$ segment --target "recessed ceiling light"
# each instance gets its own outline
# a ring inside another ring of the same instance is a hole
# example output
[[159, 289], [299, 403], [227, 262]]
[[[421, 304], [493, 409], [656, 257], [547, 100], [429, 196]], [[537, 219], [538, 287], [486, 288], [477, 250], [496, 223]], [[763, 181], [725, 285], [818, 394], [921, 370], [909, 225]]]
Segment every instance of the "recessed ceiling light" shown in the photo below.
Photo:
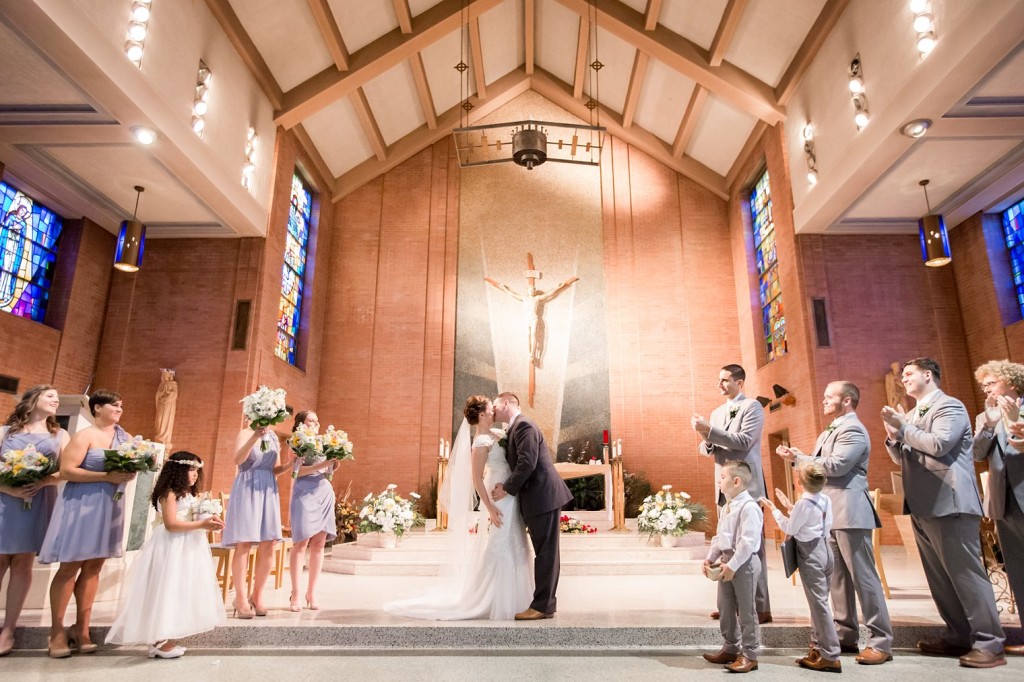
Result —
[[899, 130], [900, 133], [908, 137], [915, 138], [920, 138], [926, 134], [932, 123], [932, 121], [928, 119], [915, 119], [903, 125]]
[[148, 145], [152, 144], [157, 138], [157, 133], [148, 127], [140, 126], [135, 126], [130, 129], [140, 144]]

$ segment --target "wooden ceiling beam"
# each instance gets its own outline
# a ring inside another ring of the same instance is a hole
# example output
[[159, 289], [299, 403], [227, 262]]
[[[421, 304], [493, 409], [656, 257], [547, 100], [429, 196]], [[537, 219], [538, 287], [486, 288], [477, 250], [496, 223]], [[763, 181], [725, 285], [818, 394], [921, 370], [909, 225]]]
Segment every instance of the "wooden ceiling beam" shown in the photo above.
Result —
[[407, 34], [412, 33], [412, 16], [408, 0], [393, 0], [394, 6], [400, 29], [403, 34]]
[[315, 171], [320, 177], [318, 187], [329, 192], [333, 189], [334, 175], [325, 161], [303, 125], [301, 124], [292, 129], [302, 151], [309, 160]]
[[[622, 2], [599, 4], [596, 9], [600, 26], [682, 74], [707, 88], [718, 97], [738, 108], [773, 125], [786, 119], [784, 110], [777, 102], [774, 90], [763, 82], [727, 62], [714, 66], [710, 65], [708, 52], [699, 46], [659, 25], [649, 31], [645, 29], [644, 16]], [[585, 0], [555, 0], [584, 18], [591, 7]]]
[[696, 125], [708, 96], [708, 90], [702, 86], [698, 84], [693, 91], [673, 144], [672, 153], [676, 158], [680, 158], [684, 155], [696, 129]]
[[[276, 107], [275, 123], [289, 129], [336, 101], [350, 95], [357, 89], [460, 27], [463, 20], [463, 0], [444, 0], [416, 17], [412, 33], [404, 34], [397, 28], [350, 55], [349, 71], [341, 72], [332, 65], [284, 94], [282, 105]], [[466, 10], [471, 21], [500, 4], [504, 0], [469, 0]], [[229, 0], [206, 0], [227, 5]]]
[[387, 159], [387, 146], [362, 88], [357, 88], [350, 98], [354, 109], [369, 143], [377, 158], [382, 161]]
[[482, 52], [482, 43], [480, 33], [479, 18], [474, 18], [469, 21], [468, 29], [470, 44], [470, 49], [477, 95], [482, 99], [486, 99], [486, 77]]
[[713, 67], [721, 65], [734, 37], [744, 10], [748, 4], [748, 0], [729, 0], [709, 50], [709, 65]]
[[228, 0], [206, 0], [206, 5], [245, 64], [272, 106], [276, 109], [283, 107], [284, 97], [283, 92], [251, 38], [246, 31]]
[[746, 165], [750, 156], [756, 148], [760, 141], [768, 126], [764, 121], [758, 121], [743, 147], [737, 156], [726, 176], [725, 181], [726, 186], [730, 191], [737, 180], [740, 172]]
[[307, 0], [308, 4], [337, 70], [346, 72], [349, 68], [349, 55], [339, 28], [327, 0]]
[[573, 90], [573, 97], [576, 99], [581, 99], [587, 73], [587, 58], [589, 43], [589, 23], [586, 17], [580, 16], [578, 31], [578, 39], [575, 63]]
[[661, 8], [663, 3], [662, 0], [648, 0], [644, 16], [644, 29], [648, 31], [654, 30], [657, 24], [660, 14]]
[[536, 36], [535, 28], [536, 16], [536, 11], [535, 0], [524, 0], [524, 30], [525, 74], [533, 74], [536, 48], [535, 44]]
[[437, 128], [437, 116], [421, 54], [418, 53], [409, 60], [418, 96], [428, 129], [432, 130]]
[[627, 91], [625, 102], [623, 108], [623, 127], [628, 128], [632, 126], [643, 82], [646, 74], [649, 58], [647, 54], [641, 51], [637, 50], [635, 56]]
[[850, 0], [827, 0], [818, 16], [783, 76], [775, 90], [775, 97], [780, 106], [786, 106], [830, 33], [836, 25], [845, 9], [849, 4]]
[[[333, 201], [338, 201], [370, 181], [397, 166], [429, 146], [451, 134], [453, 129], [462, 125], [463, 113], [460, 102], [438, 116], [438, 127], [432, 130], [423, 126], [393, 143], [388, 149], [388, 156], [386, 160], [370, 158], [336, 179]], [[469, 124], [474, 124], [530, 89], [531, 78], [520, 68], [490, 84], [488, 99], [482, 100], [475, 95], [469, 99], [475, 105], [468, 115]]]

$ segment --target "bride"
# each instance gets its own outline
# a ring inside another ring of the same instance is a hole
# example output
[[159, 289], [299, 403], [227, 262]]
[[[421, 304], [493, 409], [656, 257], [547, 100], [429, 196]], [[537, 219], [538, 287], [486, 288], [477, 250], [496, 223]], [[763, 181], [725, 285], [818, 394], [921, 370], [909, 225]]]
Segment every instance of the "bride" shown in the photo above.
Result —
[[[440, 583], [421, 596], [385, 604], [383, 609], [388, 613], [414, 618], [441, 620], [462, 620], [475, 619], [510, 620], [530, 605], [534, 588], [531, 560], [517, 498], [510, 495], [493, 502], [488, 492], [498, 483], [504, 482], [510, 473], [502, 441], [504, 432], [492, 428], [494, 417], [492, 401], [478, 394], [467, 399], [463, 421], [453, 444], [447, 475], [438, 496], [438, 503], [448, 512], [449, 518], [445, 542], [445, 562]], [[475, 497], [479, 497], [482, 514], [474, 513]], [[470, 425], [475, 426], [475, 435], [471, 441]]]

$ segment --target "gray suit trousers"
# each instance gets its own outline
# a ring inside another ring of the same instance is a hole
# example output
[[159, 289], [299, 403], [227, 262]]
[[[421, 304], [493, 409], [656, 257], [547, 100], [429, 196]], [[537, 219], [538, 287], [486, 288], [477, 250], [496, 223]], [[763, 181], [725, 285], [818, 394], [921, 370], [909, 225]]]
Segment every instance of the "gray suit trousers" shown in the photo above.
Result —
[[829, 579], [833, 572], [833, 557], [828, 543], [823, 537], [815, 540], [797, 542], [798, 564], [801, 582], [810, 611], [812, 625], [811, 642], [820, 652], [822, 657], [830, 661], [838, 660], [840, 656], [840, 645], [829, 603]]
[[755, 604], [755, 593], [759, 575], [763, 573], [758, 555], [754, 555], [739, 568], [731, 581], [722, 581], [718, 583], [717, 605], [720, 613], [720, 627], [725, 643], [723, 649], [730, 653], [740, 654], [750, 660], [757, 660], [760, 643], [760, 633]]
[[[766, 551], [762, 528], [762, 541], [759, 549], [756, 554], [760, 564], [761, 569], [759, 575], [756, 590], [755, 603], [757, 613], [771, 613], [770, 597], [768, 591], [767, 574]], [[719, 519], [724, 513], [724, 506], [718, 506]]]
[[949, 645], [974, 648], [996, 654], [1002, 653], [1005, 639], [996, 608], [993, 589], [982, 563], [979, 530], [981, 517], [971, 514], [955, 514], [942, 517], [919, 517], [912, 514], [912, 523], [927, 581], [939, 613], [947, 626], [940, 638]]
[[1003, 518], [995, 521], [1005, 568], [1011, 590], [1018, 606], [1018, 616], [1024, 625], [1024, 572], [1024, 514], [1012, 494], [1007, 494], [1005, 509]]
[[835, 565], [830, 584], [836, 627], [842, 646], [859, 646], [859, 628], [857, 614], [857, 600], [859, 600], [864, 622], [870, 634], [867, 646], [888, 653], [892, 651], [893, 631], [881, 582], [875, 563], [870, 529], [845, 529], [831, 531], [831, 545], [835, 559]]

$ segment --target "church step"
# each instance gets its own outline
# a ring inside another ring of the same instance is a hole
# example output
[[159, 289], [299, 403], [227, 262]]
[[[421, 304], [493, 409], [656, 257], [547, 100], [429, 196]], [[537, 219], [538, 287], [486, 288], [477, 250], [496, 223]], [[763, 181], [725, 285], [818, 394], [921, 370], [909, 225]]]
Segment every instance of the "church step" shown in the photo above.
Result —
[[[572, 558], [563, 554], [561, 565], [561, 575], [696, 575], [700, 573], [701, 558], [694, 558], [681, 550], [662, 550], [673, 553], [673, 558], [639, 559], [633, 554], [616, 559]], [[331, 573], [366, 576], [436, 576], [439, 572], [440, 563], [435, 560], [420, 560], [411, 557], [399, 559], [383, 559], [368, 561], [333, 558], [324, 561], [323, 571]]]

